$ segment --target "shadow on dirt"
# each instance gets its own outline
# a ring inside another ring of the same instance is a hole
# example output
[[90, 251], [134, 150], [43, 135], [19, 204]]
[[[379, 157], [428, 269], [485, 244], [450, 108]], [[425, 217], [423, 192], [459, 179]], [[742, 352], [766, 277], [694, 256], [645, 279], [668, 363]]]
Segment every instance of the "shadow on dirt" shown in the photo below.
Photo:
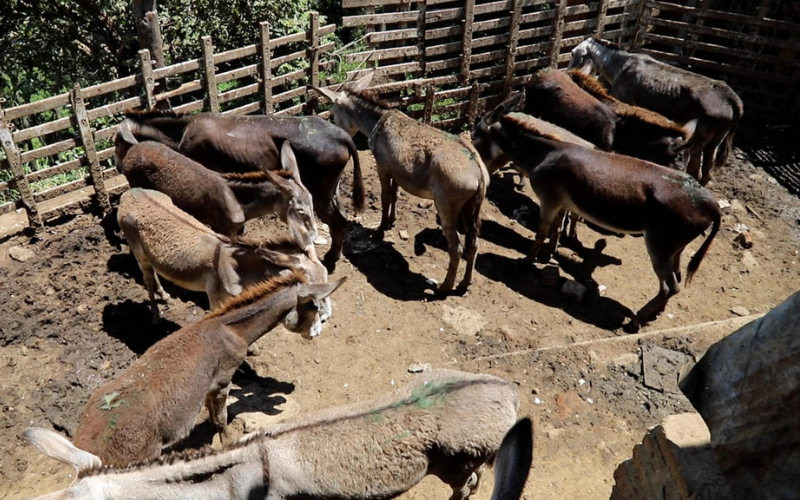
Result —
[[510, 289], [530, 299], [547, 306], [561, 309], [576, 319], [607, 330], [614, 330], [621, 327], [624, 321], [633, 316], [633, 312], [615, 300], [600, 296], [595, 286], [590, 286], [581, 302], [575, 302], [563, 296], [559, 291], [563, 278], [559, 282], [557, 286], [547, 286], [542, 283], [541, 271], [531, 264], [492, 253], [483, 253], [478, 255], [476, 263], [476, 270], [489, 279], [504, 284]]
[[426, 298], [433, 298], [432, 294], [425, 292], [431, 288], [427, 277], [411, 271], [408, 264], [407, 258], [395, 249], [394, 245], [388, 242], [381, 242], [374, 239], [375, 231], [359, 226], [349, 225], [346, 237], [344, 253], [350, 262], [362, 273], [366, 276], [368, 282], [379, 292], [388, 297], [403, 301], [417, 301]]
[[159, 324], [153, 326], [149, 304], [145, 303], [137, 303], [129, 300], [116, 304], [108, 304], [103, 308], [102, 319], [103, 329], [108, 335], [121, 341], [133, 352], [140, 356], [149, 348], [159, 340], [182, 328], [178, 324], [163, 318]]

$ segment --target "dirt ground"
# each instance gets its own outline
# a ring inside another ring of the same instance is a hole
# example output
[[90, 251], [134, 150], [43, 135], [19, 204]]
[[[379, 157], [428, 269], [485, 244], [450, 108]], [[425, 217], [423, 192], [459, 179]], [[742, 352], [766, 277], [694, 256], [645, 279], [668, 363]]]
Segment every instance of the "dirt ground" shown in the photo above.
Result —
[[[411, 379], [410, 366], [423, 364], [496, 374], [519, 384], [522, 415], [531, 415], [535, 423], [535, 461], [525, 492], [525, 499], [604, 499], [610, 495], [615, 467], [628, 458], [646, 431], [668, 415], [692, 410], [683, 395], [645, 387], [638, 353], [650, 344], [695, 356], [706, 347], [689, 336], [643, 336], [622, 346], [602, 340], [626, 337], [620, 325], [656, 293], [656, 282], [641, 238], [603, 236], [582, 225], [578, 230], [584, 249], [560, 249], [555, 259], [562, 277], [588, 284], [589, 290], [579, 303], [542, 282], [542, 267], [517, 263], [532, 241], [538, 210], [528, 185], [520, 192], [510, 171], [494, 176], [482, 214], [483, 225], [474, 281], [467, 296], [434, 300], [425, 280], [443, 280], [447, 258], [433, 207], [404, 193], [399, 197], [397, 225], [380, 245], [369, 238], [379, 221], [379, 190], [371, 153], [361, 153], [369, 194], [368, 209], [349, 224], [345, 254], [332, 278], [350, 277], [333, 297], [334, 313], [320, 337], [307, 341], [279, 327], [257, 342], [261, 353], [249, 357], [235, 376], [228, 415], [237, 434], [309, 411], [386, 393]], [[15, 235], [0, 244], [0, 498], [26, 498], [69, 485], [73, 470], [43, 456], [19, 437], [26, 426], [44, 426], [71, 436], [91, 391], [117, 374], [158, 339], [202, 317], [208, 306], [205, 296], [165, 285], [174, 298], [162, 310], [166, 320], [156, 328], [150, 324], [147, 296], [136, 262], [116, 233], [116, 225], [85, 213], [48, 228], [34, 239]], [[763, 314], [800, 288], [800, 202], [739, 151], [709, 187], [718, 197], [733, 204], [723, 210], [723, 227], [690, 287], [671, 300], [663, 316], [642, 328], [643, 333], [735, 317], [734, 308], [741, 314]], [[430, 476], [403, 497], [410, 499], [444, 498], [450, 491]], [[183, 447], [213, 443], [210, 428], [201, 414], [198, 426]], [[247, 233], [254, 237], [280, 227], [274, 220], [248, 223]], [[746, 251], [734, 240], [742, 223], [750, 229], [754, 247]], [[12, 246], [33, 251], [24, 263], [9, 257]], [[350, 169], [342, 184], [343, 205], [349, 209]], [[477, 500], [489, 499], [491, 479], [478, 491]], [[684, 264], [701, 243], [699, 238], [686, 250]], [[600, 255], [592, 250], [601, 237], [608, 243]]]

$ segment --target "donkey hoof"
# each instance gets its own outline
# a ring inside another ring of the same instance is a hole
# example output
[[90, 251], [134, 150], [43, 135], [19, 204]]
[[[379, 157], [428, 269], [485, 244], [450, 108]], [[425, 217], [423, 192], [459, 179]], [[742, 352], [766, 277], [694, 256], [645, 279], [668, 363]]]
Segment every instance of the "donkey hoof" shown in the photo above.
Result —
[[640, 325], [639, 321], [635, 320], [632, 320], [628, 323], [623, 325], [622, 327], [624, 332], [631, 334], [636, 333], [639, 331], [641, 325]]

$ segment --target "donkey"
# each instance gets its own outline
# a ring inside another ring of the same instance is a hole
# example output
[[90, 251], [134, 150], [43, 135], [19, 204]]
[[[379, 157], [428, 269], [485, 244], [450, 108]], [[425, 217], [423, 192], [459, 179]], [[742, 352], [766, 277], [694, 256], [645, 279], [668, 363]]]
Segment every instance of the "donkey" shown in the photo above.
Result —
[[559, 217], [566, 209], [601, 227], [617, 232], [643, 234], [652, 265], [659, 281], [659, 292], [623, 328], [629, 332], [637, 332], [641, 325], [656, 318], [665, 308], [669, 298], [679, 292], [681, 254], [685, 246], [711, 226], [711, 232], [691, 259], [687, 271], [687, 285], [705, 256], [720, 227], [721, 216], [719, 206], [713, 195], [686, 173], [630, 157], [589, 149], [561, 141], [558, 137], [544, 133], [508, 112], [520, 101], [516, 95], [484, 115], [473, 130], [473, 143], [487, 162], [501, 151], [510, 156], [516, 167], [527, 175], [541, 205], [541, 220], [533, 247], [527, 258], [531, 261], [536, 258], [549, 232], [548, 257], [555, 251], [558, 241]]
[[[176, 207], [168, 196], [160, 192], [134, 188], [121, 195], [117, 216], [118, 222], [141, 269], [149, 295], [153, 322], [159, 322], [160, 315], [155, 298], [156, 292], [163, 298], [168, 297], [158, 278], [159, 274], [177, 285], [192, 291], [203, 291], [207, 293], [211, 307], [216, 309], [225, 300], [240, 293], [249, 286], [288, 270], [299, 270], [313, 283], [327, 283], [327, 269], [318, 260], [312, 245], [308, 245], [300, 236], [261, 244], [246, 238], [228, 238], [212, 231], [188, 214]], [[331, 314], [330, 299], [322, 299], [321, 320], [327, 320]]]
[[99, 466], [101, 458], [74, 445], [56, 432], [43, 429], [27, 429], [23, 436], [47, 455], [77, 467], [77, 481], [70, 487], [40, 498], [61, 499], [81, 497], [90, 500], [152, 498], [192, 499], [197, 498], [263, 499], [274, 500], [290, 498], [356, 500], [360, 499], [389, 500], [408, 490], [429, 474], [435, 475], [453, 489], [451, 500], [467, 500], [478, 488], [483, 467], [497, 456], [493, 499], [518, 500], [531, 464], [532, 434], [530, 419], [523, 419], [515, 425], [519, 402], [518, 390], [514, 384], [493, 376], [448, 370], [433, 370], [419, 374], [412, 383], [396, 391], [368, 401], [322, 411], [248, 435], [219, 451], [204, 450], [178, 454], [120, 468]]
[[589, 37], [573, 49], [569, 69], [580, 68], [587, 70], [590, 64], [609, 85], [612, 95], [625, 102], [653, 110], [678, 123], [685, 123], [697, 118], [696, 128], [692, 137], [692, 144], [688, 151], [687, 172], [705, 185], [710, 181], [714, 167], [725, 164], [732, 149], [735, 130], [743, 113], [743, 105], [741, 99], [726, 83], [660, 62], [646, 54], [630, 53], [613, 43]]
[[311, 194], [314, 208], [320, 219], [330, 227], [331, 245], [322, 261], [331, 273], [341, 256], [347, 220], [341, 212], [338, 197], [338, 186], [343, 171], [352, 156], [354, 169], [352, 199], [355, 212], [364, 208], [365, 194], [358, 153], [352, 138], [337, 127], [316, 116], [237, 116], [206, 114], [179, 117], [173, 112], [149, 112], [129, 115], [119, 126], [116, 142], [116, 155], [118, 160], [125, 155], [130, 140], [156, 140], [213, 170], [229, 173], [240, 173], [263, 170], [277, 170], [279, 165], [279, 149], [282, 143], [289, 141], [296, 157], [299, 169], [299, 179]]
[[317, 231], [311, 195], [299, 181], [297, 163], [289, 143], [285, 142], [281, 150], [282, 170], [258, 172], [259, 183], [243, 182], [225, 177], [190, 159], [161, 143], [153, 141], [145, 141], [132, 144], [121, 163], [121, 171], [131, 186], [159, 191], [168, 195], [176, 206], [210, 227], [215, 231], [230, 237], [235, 236], [244, 226], [245, 221], [270, 213], [276, 213], [282, 221], [293, 227], [300, 234], [306, 232], [311, 243], [316, 239]]
[[381, 185], [381, 222], [377, 230], [377, 237], [382, 240], [384, 232], [392, 227], [396, 218], [396, 202], [399, 187], [415, 196], [434, 200], [448, 248], [450, 261], [445, 280], [435, 291], [442, 296], [452, 291], [462, 251], [457, 229], [457, 222], [460, 217], [465, 226], [465, 249], [466, 268], [464, 276], [456, 290], [459, 295], [465, 293], [470, 283], [478, 247], [478, 233], [480, 225], [480, 209], [486, 194], [489, 178], [488, 170], [467, 139], [444, 132], [419, 122], [370, 98], [364, 93], [375, 72], [371, 72], [366, 76], [345, 86], [342, 92], [321, 88], [314, 89], [334, 104], [332, 112], [336, 124], [353, 136], [358, 130], [369, 137], [369, 146], [375, 157], [377, 170]]
[[226, 400], [232, 376], [245, 358], [248, 346], [280, 324], [308, 339], [317, 335], [320, 327], [319, 302], [335, 291], [345, 281], [311, 284], [298, 272], [287, 276], [279, 276], [251, 287], [194, 323], [160, 340], [118, 376], [93, 392], [81, 417], [74, 438], [75, 446], [94, 455], [105, 465], [123, 466], [135, 461], [148, 460], [159, 456], [163, 447], [176, 443], [189, 434], [203, 405], [208, 408], [209, 418], [224, 441], [228, 441]]
[[679, 170], [686, 170], [684, 151], [690, 147], [697, 122], [695, 118], [682, 126], [654, 111], [624, 103], [611, 96], [602, 84], [596, 78], [574, 68], [566, 73], [576, 85], [612, 110], [616, 116], [617, 121], [615, 131], [613, 151]]

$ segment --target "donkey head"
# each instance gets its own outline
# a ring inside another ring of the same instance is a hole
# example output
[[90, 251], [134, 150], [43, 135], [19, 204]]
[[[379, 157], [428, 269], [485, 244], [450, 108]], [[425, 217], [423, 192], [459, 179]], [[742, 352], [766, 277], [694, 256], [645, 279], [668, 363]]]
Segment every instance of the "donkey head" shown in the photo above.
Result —
[[312, 338], [319, 335], [322, 329], [322, 321], [321, 316], [322, 302], [330, 296], [347, 278], [345, 277], [337, 281], [326, 283], [304, 283], [298, 285], [297, 302], [295, 306], [286, 316], [283, 321], [284, 327], [293, 332], [299, 333], [306, 339]]
[[491, 172], [494, 161], [502, 158], [504, 154], [501, 148], [493, 138], [491, 129], [500, 119], [504, 115], [512, 111], [519, 103], [523, 97], [523, 93], [518, 93], [500, 104], [492, 110], [486, 113], [483, 117], [478, 120], [472, 133], [472, 143]]
[[356, 104], [351, 97], [351, 94], [360, 92], [368, 88], [374, 76], [374, 70], [365, 76], [355, 81], [342, 85], [343, 91], [337, 91], [327, 88], [323, 88], [311, 87], [316, 91], [323, 96], [331, 101], [334, 105], [331, 111], [335, 124], [347, 132], [352, 136], [358, 132], [358, 127], [354, 118], [357, 111]]
[[118, 173], [122, 173], [122, 163], [130, 148], [139, 142], [136, 138], [131, 128], [130, 120], [125, 119], [118, 126], [114, 141], [115, 147], [115, 166]]
[[590, 53], [590, 47], [594, 42], [595, 38], [589, 37], [572, 49], [570, 61], [568, 65], [568, 69], [577, 69], [586, 74], [590, 74], [592, 69], [592, 61]]
[[298, 239], [311, 245], [317, 239], [317, 229], [314, 213], [312, 196], [301, 180], [296, 158], [288, 140], [283, 143], [281, 150], [281, 163], [283, 175], [276, 174], [270, 171], [266, 172], [271, 181], [282, 194], [283, 202], [275, 207], [275, 211], [282, 221], [288, 224], [293, 234], [308, 236]]
[[696, 127], [697, 120], [695, 118], [675, 131], [675, 135], [663, 135], [660, 137], [642, 144], [641, 155], [634, 155], [654, 163], [678, 170], [682, 171], [686, 171], [686, 151], [693, 145], [692, 136]]

